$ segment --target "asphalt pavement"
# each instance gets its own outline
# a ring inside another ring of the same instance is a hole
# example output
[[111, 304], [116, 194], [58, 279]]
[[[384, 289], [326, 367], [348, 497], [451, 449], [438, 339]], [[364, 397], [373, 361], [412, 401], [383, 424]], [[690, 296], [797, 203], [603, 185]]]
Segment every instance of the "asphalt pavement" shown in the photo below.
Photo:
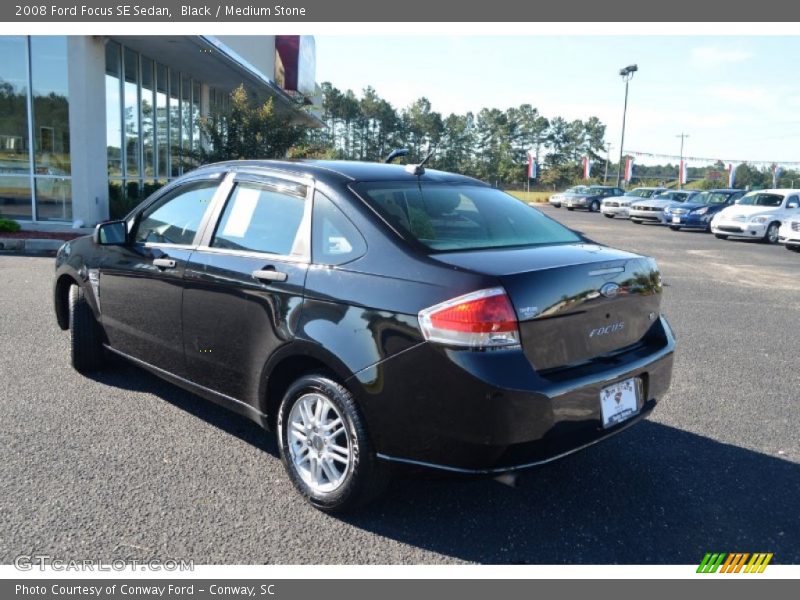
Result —
[[524, 474], [513, 488], [494, 481], [400, 476], [384, 499], [357, 514], [337, 519], [315, 511], [295, 494], [281, 466], [273, 437], [247, 421], [122, 362], [91, 379], [75, 373], [68, 364], [68, 334], [57, 329], [51, 304], [53, 258], [0, 255], [0, 483], [0, 563], [10, 563], [19, 554], [42, 553], [63, 559], [192, 558], [197, 564], [400, 563], [699, 563], [706, 552], [774, 552], [773, 563], [800, 563], [800, 254], [752, 242], [721, 241], [708, 234], [684, 232], [545, 207], [544, 211], [599, 242], [654, 256], [662, 267], [665, 283], [663, 307], [679, 339], [672, 388], [650, 418], [600, 445]]

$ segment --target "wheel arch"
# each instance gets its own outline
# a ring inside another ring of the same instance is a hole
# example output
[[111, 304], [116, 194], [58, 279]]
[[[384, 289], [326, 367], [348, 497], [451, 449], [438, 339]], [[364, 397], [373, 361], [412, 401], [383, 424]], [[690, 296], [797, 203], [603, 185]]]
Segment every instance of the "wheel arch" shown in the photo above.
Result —
[[69, 330], [69, 298], [70, 288], [74, 285], [80, 285], [79, 281], [69, 273], [63, 273], [57, 279], [54, 288], [54, 306], [57, 322], [61, 330]]
[[313, 372], [326, 374], [339, 383], [347, 387], [358, 401], [358, 395], [347, 382], [353, 374], [339, 359], [312, 342], [296, 341], [286, 346], [271, 356], [263, 369], [259, 387], [260, 410], [266, 417], [266, 425], [274, 431], [278, 409], [281, 401], [288, 387], [301, 376]]

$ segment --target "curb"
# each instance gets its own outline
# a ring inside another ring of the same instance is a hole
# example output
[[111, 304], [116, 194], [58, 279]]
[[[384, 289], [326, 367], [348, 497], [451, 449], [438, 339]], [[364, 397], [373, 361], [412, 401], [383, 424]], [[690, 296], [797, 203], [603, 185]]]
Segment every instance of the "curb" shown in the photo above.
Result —
[[51, 239], [39, 239], [33, 238], [29, 239], [19, 238], [6, 238], [0, 237], [0, 251], [7, 252], [33, 255], [54, 256], [58, 249], [65, 243], [63, 240]]

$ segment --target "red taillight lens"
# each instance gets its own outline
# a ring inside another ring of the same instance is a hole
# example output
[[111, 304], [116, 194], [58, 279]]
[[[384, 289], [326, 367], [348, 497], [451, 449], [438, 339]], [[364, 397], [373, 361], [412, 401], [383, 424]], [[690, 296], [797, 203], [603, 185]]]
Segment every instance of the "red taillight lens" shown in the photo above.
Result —
[[503, 288], [491, 288], [461, 296], [420, 311], [419, 320], [422, 332], [427, 340], [446, 344], [479, 348], [488, 347], [506, 347], [519, 345], [519, 335], [516, 315], [509, 299]]

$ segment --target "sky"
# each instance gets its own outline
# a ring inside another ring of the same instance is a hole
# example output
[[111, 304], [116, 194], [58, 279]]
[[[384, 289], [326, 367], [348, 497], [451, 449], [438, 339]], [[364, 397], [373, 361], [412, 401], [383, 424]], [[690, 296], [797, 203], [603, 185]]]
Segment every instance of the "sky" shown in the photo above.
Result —
[[[316, 36], [317, 81], [329, 81], [342, 90], [351, 89], [358, 94], [368, 85], [399, 109], [424, 95], [440, 113], [477, 111], [484, 107], [506, 108], [528, 102], [545, 116], [584, 119], [595, 115], [607, 125], [606, 142], [612, 144], [612, 159], [619, 152], [625, 85], [618, 70], [634, 62], [640, 68], [630, 82], [625, 145], [625, 150], [678, 156], [680, 149], [679, 133], [689, 134], [684, 147], [685, 156], [769, 162], [800, 161], [800, 37], [595, 36], [376, 36]], [[668, 161], [641, 158], [637, 162], [653, 164]]]

